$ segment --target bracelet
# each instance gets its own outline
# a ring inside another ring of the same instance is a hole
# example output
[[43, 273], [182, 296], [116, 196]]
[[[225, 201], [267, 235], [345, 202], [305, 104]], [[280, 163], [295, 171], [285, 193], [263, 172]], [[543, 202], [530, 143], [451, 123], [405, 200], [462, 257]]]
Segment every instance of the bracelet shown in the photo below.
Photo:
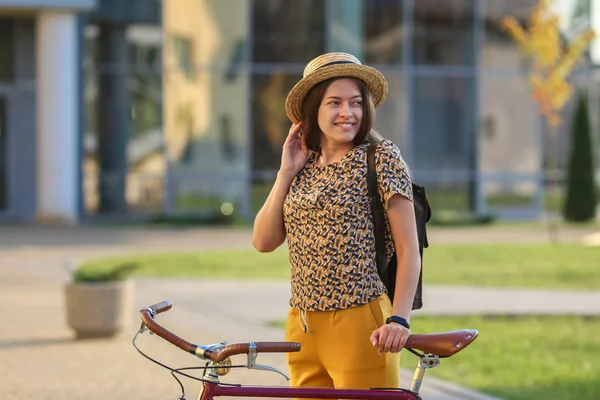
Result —
[[403, 326], [408, 329], [410, 329], [410, 325], [408, 321], [405, 319], [394, 315], [389, 317], [386, 320], [386, 324], [388, 324], [392, 322], [397, 323]]

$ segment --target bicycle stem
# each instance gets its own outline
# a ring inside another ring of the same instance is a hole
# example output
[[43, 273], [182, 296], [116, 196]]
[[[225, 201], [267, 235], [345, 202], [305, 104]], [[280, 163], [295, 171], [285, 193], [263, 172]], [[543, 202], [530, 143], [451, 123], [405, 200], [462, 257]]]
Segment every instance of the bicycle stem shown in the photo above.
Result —
[[[204, 379], [218, 384], [220, 376], [226, 375], [229, 371], [228, 366], [231, 366], [231, 360], [228, 358], [221, 362], [217, 362], [209, 361], [208, 367], [203, 378]], [[257, 355], [256, 345], [255, 342], [250, 342], [247, 357], [247, 363], [245, 367], [252, 370], [260, 370], [278, 373], [284, 377], [288, 381], [290, 381], [290, 377], [283, 372], [273, 367], [256, 363]], [[219, 346], [225, 345], [226, 341], [221, 344], [217, 345], [204, 346], [210, 349], [219, 349]]]

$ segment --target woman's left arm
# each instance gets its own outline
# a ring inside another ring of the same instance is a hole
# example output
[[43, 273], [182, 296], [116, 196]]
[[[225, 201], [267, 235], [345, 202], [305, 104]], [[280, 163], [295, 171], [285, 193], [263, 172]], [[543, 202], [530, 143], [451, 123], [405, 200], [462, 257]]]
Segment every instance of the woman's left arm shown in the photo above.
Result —
[[[395, 194], [389, 200], [387, 213], [395, 245], [397, 264], [397, 271], [395, 293], [393, 301], [392, 315], [403, 318], [409, 323], [414, 297], [418, 282], [420, 267], [420, 258], [415, 215], [412, 201], [400, 194]], [[411, 331], [398, 323], [392, 323], [384, 325], [373, 332], [370, 340], [380, 353], [387, 352], [398, 352], [402, 350]]]
[[403, 318], [410, 323], [410, 316], [419, 276], [421, 261], [419, 251], [419, 247], [414, 209], [412, 201], [401, 195], [397, 194], [390, 199], [387, 213], [394, 241], [397, 258], [397, 271], [395, 291], [392, 314]]

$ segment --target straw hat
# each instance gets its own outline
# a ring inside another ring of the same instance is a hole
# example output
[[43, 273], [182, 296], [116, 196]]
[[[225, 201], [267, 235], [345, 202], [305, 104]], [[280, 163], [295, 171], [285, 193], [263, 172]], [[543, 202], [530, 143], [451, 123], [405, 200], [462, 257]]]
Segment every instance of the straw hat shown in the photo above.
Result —
[[388, 85], [384, 76], [376, 69], [362, 64], [357, 58], [350, 54], [339, 52], [333, 52], [321, 55], [309, 62], [304, 70], [303, 77], [291, 90], [286, 100], [285, 106], [286, 114], [293, 123], [298, 123], [301, 119], [301, 114], [302, 104], [305, 97], [312, 87], [318, 83], [331, 78], [346, 77], [352, 77], [360, 79], [366, 84], [372, 94], [375, 107], [377, 107], [385, 100], [388, 89]]

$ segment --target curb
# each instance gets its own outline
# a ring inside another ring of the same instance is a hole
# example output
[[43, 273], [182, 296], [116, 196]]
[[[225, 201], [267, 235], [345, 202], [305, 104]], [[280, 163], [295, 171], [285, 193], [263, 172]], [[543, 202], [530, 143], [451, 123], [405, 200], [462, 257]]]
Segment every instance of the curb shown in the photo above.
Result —
[[600, 246], [600, 232], [596, 232], [587, 235], [583, 237], [582, 241], [583, 245], [590, 246]]
[[[458, 385], [451, 382], [442, 380], [432, 376], [426, 376], [422, 385], [440, 392], [446, 394], [465, 400], [503, 400], [500, 398], [489, 395], [464, 387]], [[401, 370], [401, 374], [406, 374], [412, 376], [413, 371], [402, 368]]]

